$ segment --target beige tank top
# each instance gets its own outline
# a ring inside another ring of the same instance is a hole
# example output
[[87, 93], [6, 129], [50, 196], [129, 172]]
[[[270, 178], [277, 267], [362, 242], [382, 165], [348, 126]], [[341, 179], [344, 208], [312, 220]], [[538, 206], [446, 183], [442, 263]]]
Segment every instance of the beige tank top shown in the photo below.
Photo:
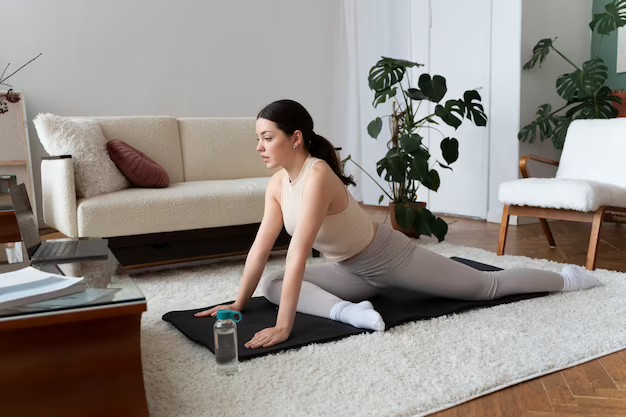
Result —
[[[338, 262], [350, 258], [367, 247], [374, 237], [375, 230], [374, 223], [370, 216], [361, 208], [348, 190], [345, 189], [348, 199], [348, 206], [339, 213], [326, 216], [316, 237], [313, 248], [324, 254], [325, 258], [334, 262]], [[297, 226], [298, 216], [301, 209], [303, 190], [310, 171], [313, 165], [323, 160], [309, 155], [305, 161], [298, 175], [291, 183], [287, 174], [284, 179], [281, 196], [281, 207], [285, 229], [293, 237]]]

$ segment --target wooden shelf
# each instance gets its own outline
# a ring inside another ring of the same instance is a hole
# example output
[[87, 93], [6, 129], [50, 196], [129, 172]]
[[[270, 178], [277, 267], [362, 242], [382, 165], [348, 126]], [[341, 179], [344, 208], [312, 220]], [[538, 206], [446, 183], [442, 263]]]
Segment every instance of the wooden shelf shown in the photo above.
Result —
[[25, 166], [29, 163], [27, 161], [23, 160], [10, 160], [8, 161], [0, 161], [0, 166]]
[[4, 212], [0, 212], [0, 243], [13, 242], [18, 242], [22, 240], [21, 235], [19, 228], [17, 224], [17, 220], [14, 211], [6, 211]]
[[[6, 103], [9, 112], [0, 116], [0, 176], [9, 175], [15, 176], [18, 184], [23, 183], [26, 185], [32, 207], [35, 212], [37, 205], [32, 166], [30, 144], [28, 133], [26, 112], [24, 96], [21, 92], [18, 92], [21, 99], [16, 103]], [[0, 95], [7, 92], [4, 90], [0, 90]]]

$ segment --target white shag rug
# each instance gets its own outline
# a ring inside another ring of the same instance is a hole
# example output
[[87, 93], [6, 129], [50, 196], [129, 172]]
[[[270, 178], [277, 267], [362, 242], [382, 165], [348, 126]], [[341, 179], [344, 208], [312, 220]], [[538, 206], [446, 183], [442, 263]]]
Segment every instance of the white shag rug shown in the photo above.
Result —
[[[626, 274], [604, 270], [593, 272], [604, 285], [589, 290], [557, 294], [398, 326], [383, 333], [363, 334], [324, 344], [315, 344], [243, 362], [236, 376], [216, 376], [214, 369], [214, 356], [207, 348], [194, 344], [161, 318], [167, 311], [199, 308], [235, 299], [244, 262], [231, 262], [139, 274], [133, 277], [148, 299], [148, 310], [142, 318], [142, 347], [144, 378], [151, 417], [263, 416], [425, 416], [529, 379], [573, 366], [626, 348]], [[515, 256], [499, 256], [483, 250], [444, 243], [422, 245], [445, 256], [458, 256], [505, 268], [532, 267], [560, 271], [563, 265], [552, 261]], [[266, 270], [284, 268], [284, 256], [271, 257]], [[324, 259], [310, 259], [309, 263], [322, 263]]]

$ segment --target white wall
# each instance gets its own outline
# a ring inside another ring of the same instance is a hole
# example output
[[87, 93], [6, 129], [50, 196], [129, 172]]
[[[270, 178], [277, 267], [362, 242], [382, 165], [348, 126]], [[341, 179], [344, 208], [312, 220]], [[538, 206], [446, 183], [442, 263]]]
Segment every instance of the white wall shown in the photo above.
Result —
[[490, 134], [489, 151], [489, 195], [487, 220], [491, 222], [501, 222], [503, 205], [499, 203], [497, 196], [500, 183], [518, 178], [519, 145], [517, 138], [517, 133], [519, 129], [520, 105], [520, 75], [521, 67], [520, 60], [522, 0], [494, 1], [492, 3], [491, 99], [490, 118], [488, 124]]
[[[522, 5], [522, 65], [530, 60], [533, 48], [540, 39], [558, 37], [554, 44], [557, 49], [578, 66], [590, 58], [591, 40], [591, 31], [588, 25], [592, 18], [592, 0], [549, 0], [523, 0]], [[520, 120], [522, 127], [536, 119], [536, 111], [541, 104], [549, 103], [554, 111], [567, 103], [556, 93], [556, 81], [559, 76], [574, 70], [572, 66], [552, 50], [540, 68], [538, 66], [531, 70], [523, 70], [521, 78], [521, 105]], [[533, 144], [520, 142], [520, 156], [534, 154], [557, 160], [560, 158], [560, 151], [557, 151], [549, 140], [542, 142], [538, 140]], [[557, 169], [544, 164], [536, 163], [531, 166], [533, 176], [551, 177]], [[563, 17], [566, 9], [566, 18]]]
[[[358, 10], [359, 0], [336, 0], [341, 4], [341, 8], [339, 17], [338, 34], [334, 47], [333, 67], [333, 82], [331, 110], [331, 137], [342, 139], [334, 141], [342, 144], [340, 154], [341, 160], [350, 156], [359, 164], [361, 160], [363, 128], [360, 111], [360, 77], [358, 53]], [[370, 181], [354, 163], [348, 162], [344, 167], [345, 175], [352, 176], [357, 186], [347, 187], [357, 201], [363, 201], [362, 193], [363, 179]]]
[[[446, 78], [448, 92], [440, 104], [452, 99], [462, 98], [466, 90], [477, 90], [481, 97], [480, 101], [490, 122], [491, 118], [490, 94], [491, 74], [491, 18], [492, 0], [431, 0], [432, 24], [429, 43], [430, 55], [429, 61], [431, 75], [439, 74]], [[438, 161], [445, 162], [440, 150], [441, 141], [446, 137], [456, 138], [459, 142], [459, 159], [451, 165], [452, 171], [435, 167], [440, 174], [441, 186], [437, 191], [428, 190], [428, 206], [433, 213], [450, 214], [482, 219], [486, 219], [488, 202], [489, 128], [477, 126], [466, 117], [459, 128], [455, 129], [442, 123], [437, 127], [437, 131], [430, 129], [428, 143], [431, 156], [431, 165]], [[461, 41], [462, 35], [471, 33], [471, 42]], [[430, 112], [435, 112], [435, 103], [429, 103]]]
[[[41, 52], [42, 56], [11, 79], [13, 86], [25, 93], [37, 191], [40, 196], [39, 158], [45, 155], [31, 121], [40, 111], [69, 116], [165, 115], [178, 116], [255, 116], [264, 105], [276, 99], [289, 98], [299, 101], [310, 111], [316, 123], [316, 133], [329, 136], [331, 125], [331, 103], [333, 48], [341, 3], [334, 0], [299, 1], [285, 0], [248, 0], [177, 2], [162, 0], [112, 0], [99, 2], [75, 0], [1, 0], [3, 40], [0, 55], [0, 66], [21, 64]], [[342, 146], [342, 138], [327, 137], [337, 146]]]

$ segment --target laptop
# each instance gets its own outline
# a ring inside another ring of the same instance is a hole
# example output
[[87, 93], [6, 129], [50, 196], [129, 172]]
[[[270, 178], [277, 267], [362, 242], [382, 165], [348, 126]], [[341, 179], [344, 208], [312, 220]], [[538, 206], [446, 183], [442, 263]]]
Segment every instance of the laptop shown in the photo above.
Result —
[[30, 202], [25, 185], [22, 183], [10, 188], [10, 193], [23, 242], [27, 249], [30, 260], [34, 263], [65, 263], [77, 261], [107, 259], [108, 257], [108, 240], [104, 239], [51, 242], [41, 241], [37, 221], [31, 207]]

